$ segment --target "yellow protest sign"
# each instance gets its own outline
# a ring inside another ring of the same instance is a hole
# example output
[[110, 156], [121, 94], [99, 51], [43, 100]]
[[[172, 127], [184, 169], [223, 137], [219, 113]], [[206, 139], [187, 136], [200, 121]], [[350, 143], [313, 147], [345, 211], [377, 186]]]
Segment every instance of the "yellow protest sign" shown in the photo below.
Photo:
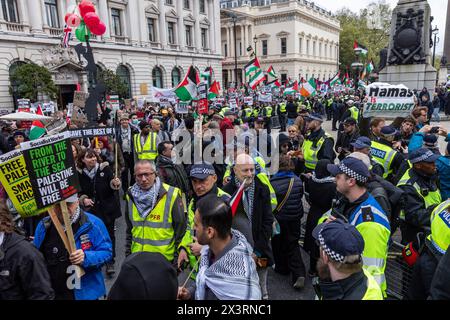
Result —
[[14, 206], [20, 215], [24, 218], [35, 216], [40, 214], [46, 211], [46, 209], [42, 209], [38, 210], [25, 162], [25, 160], [20, 150], [16, 150], [0, 156], [0, 181], [5, 189]]

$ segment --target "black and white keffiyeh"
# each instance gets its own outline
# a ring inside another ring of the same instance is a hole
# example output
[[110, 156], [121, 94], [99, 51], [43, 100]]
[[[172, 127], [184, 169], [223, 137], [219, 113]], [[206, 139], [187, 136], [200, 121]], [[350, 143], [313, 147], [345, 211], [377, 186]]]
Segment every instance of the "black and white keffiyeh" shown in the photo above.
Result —
[[209, 246], [205, 245], [202, 249], [199, 266], [199, 271], [196, 277], [196, 290], [195, 295], [196, 300], [205, 300], [205, 295], [206, 287], [210, 289], [219, 300], [261, 300], [261, 291], [259, 283], [259, 278], [256, 269], [256, 265], [252, 257], [252, 249], [246, 240], [243, 234], [236, 230], [232, 229], [232, 235], [237, 241], [237, 245], [209, 266]]
[[96, 174], [99, 167], [99, 165], [100, 164], [96, 163], [94, 168], [93, 168], [90, 170], [86, 169], [88, 168], [83, 168], [83, 172], [92, 180], [93, 180]]
[[154, 207], [156, 203], [160, 188], [161, 188], [161, 182], [158, 176], [153, 186], [153, 187], [148, 190], [143, 190], [136, 184], [132, 187], [130, 191], [139, 214], [144, 220]]

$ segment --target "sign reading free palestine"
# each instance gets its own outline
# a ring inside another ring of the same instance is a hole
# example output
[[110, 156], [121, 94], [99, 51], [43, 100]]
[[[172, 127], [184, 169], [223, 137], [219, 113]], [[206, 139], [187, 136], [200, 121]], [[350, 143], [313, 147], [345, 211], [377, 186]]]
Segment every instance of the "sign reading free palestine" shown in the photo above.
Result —
[[65, 132], [60, 134], [32, 141], [22, 143], [21, 145], [36, 202], [38, 208], [42, 208], [62, 201], [77, 193], [79, 186], [78, 176], [75, 167], [70, 141], [70, 132]]

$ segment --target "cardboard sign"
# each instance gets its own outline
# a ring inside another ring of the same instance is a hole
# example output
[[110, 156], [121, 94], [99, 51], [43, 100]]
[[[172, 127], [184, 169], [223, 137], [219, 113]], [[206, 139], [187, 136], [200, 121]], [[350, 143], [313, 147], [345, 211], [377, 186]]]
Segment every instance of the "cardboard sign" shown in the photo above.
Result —
[[80, 107], [74, 106], [73, 107], [71, 118], [71, 122], [76, 124], [83, 125], [88, 123], [88, 120], [86, 115]]
[[88, 137], [109, 136], [114, 136], [115, 134], [115, 128], [111, 127], [96, 127], [92, 128], [88, 128], [72, 129], [68, 131], [71, 139], [83, 138]]
[[385, 83], [373, 83], [366, 87], [366, 94], [368, 98], [368, 102], [364, 104], [363, 117], [366, 118], [374, 116], [379, 117], [388, 117], [392, 118], [399, 117], [405, 117], [410, 115], [415, 106], [414, 99], [414, 93], [404, 85], [392, 85]]
[[147, 83], [141, 83], [140, 86], [140, 94], [143, 95], [148, 95], [148, 87]]
[[271, 103], [273, 99], [272, 98], [272, 94], [270, 93], [261, 93], [263, 92], [259, 93], [258, 97], [258, 101], [267, 103]]
[[26, 218], [38, 215], [46, 210], [38, 210], [28, 172], [26, 166], [25, 160], [20, 150], [15, 150], [0, 156], [0, 181], [17, 211], [21, 217]]
[[206, 99], [201, 99], [197, 101], [197, 106], [199, 114], [207, 114], [208, 112], [208, 100]]
[[249, 106], [252, 106], [254, 102], [253, 99], [253, 97], [249, 96], [245, 97], [244, 98], [244, 103]]
[[180, 101], [175, 107], [175, 112], [179, 114], [188, 114], [188, 103]]
[[85, 106], [86, 101], [89, 96], [89, 93], [80, 91], [75, 91], [74, 94], [73, 105], [82, 108], [86, 107]]
[[67, 131], [61, 134], [32, 141], [22, 143], [21, 148], [23, 152], [31, 183], [37, 206], [40, 209], [55, 204], [64, 200], [77, 193], [79, 189], [79, 183], [72, 152], [70, 140], [70, 135]]
[[[19, 99], [17, 100], [18, 106], [18, 112], [26, 112], [30, 113], [31, 111], [31, 107], [30, 100], [28, 99]], [[20, 125], [19, 129], [27, 129], [31, 128], [32, 124], [32, 121], [22, 120], [24, 121], [20, 121]]]
[[235, 110], [239, 107], [238, 106], [236, 99], [230, 99], [229, 102], [229, 107], [234, 110]]
[[67, 121], [66, 123], [65, 119], [56, 119], [51, 122], [45, 127], [48, 133], [48, 135], [50, 135], [58, 133], [62, 131], [67, 127]]

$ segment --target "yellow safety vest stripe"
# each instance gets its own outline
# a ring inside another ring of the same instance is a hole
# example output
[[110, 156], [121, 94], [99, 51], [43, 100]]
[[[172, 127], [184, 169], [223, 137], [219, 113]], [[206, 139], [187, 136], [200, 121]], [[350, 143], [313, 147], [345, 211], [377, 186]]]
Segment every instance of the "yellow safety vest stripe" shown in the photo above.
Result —
[[134, 135], [134, 141], [135, 151], [139, 160], [155, 160], [157, 156], [157, 134], [153, 132], [150, 132], [144, 144], [144, 146], [142, 146], [141, 141], [141, 134], [138, 134]]

